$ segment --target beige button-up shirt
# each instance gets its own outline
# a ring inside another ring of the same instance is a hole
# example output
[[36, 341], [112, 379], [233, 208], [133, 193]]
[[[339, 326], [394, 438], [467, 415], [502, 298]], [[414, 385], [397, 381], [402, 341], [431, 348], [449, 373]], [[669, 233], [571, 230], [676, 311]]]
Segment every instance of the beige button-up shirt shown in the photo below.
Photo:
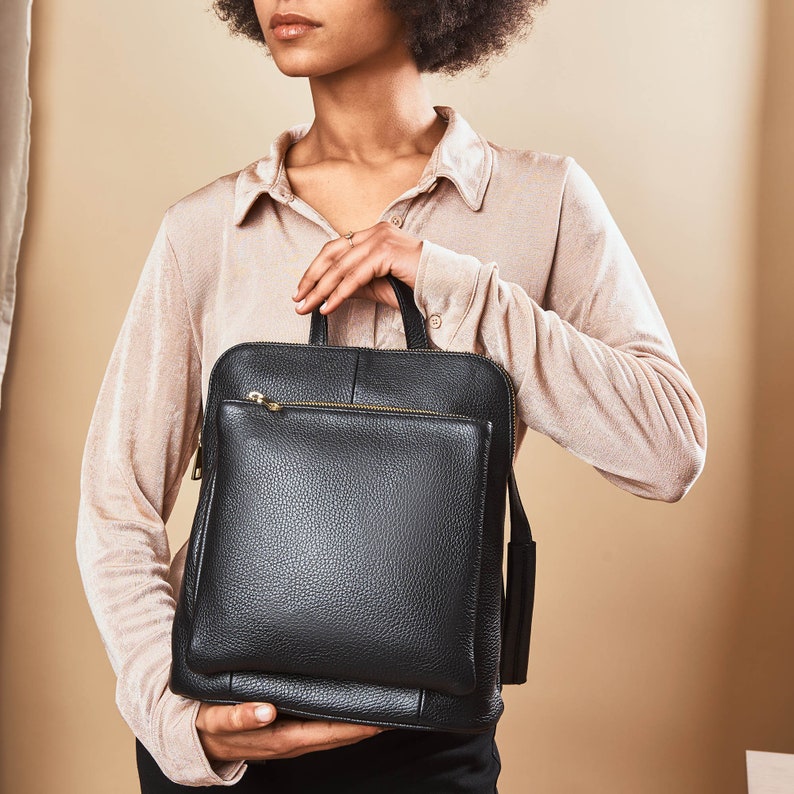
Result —
[[[517, 392], [517, 451], [528, 427], [549, 436], [617, 486], [642, 497], [674, 502], [685, 494], [703, 467], [706, 444], [705, 413], [636, 261], [591, 178], [572, 157], [499, 146], [484, 139], [453, 108], [436, 107], [448, 125], [416, 185], [392, 201], [380, 216], [423, 241], [414, 292], [432, 347], [485, 354], [508, 370]], [[293, 126], [276, 138], [266, 156], [191, 193], [166, 209], [108, 363], [88, 431], [83, 460], [76, 551], [87, 597], [118, 681], [116, 701], [123, 717], [171, 780], [188, 785], [232, 785], [244, 774], [246, 762], [209, 762], [194, 727], [199, 702], [173, 694], [168, 687], [172, 620], [181, 581], [185, 546], [172, 559], [165, 527], [196, 446], [212, 363], [231, 345], [252, 340], [307, 342], [311, 315], [297, 315], [291, 296], [301, 275], [326, 241], [339, 235], [323, 216], [292, 192], [283, 164], [286, 148], [308, 131], [309, 123]], [[382, 303], [350, 298], [328, 317], [329, 344], [405, 348], [400, 311]]]

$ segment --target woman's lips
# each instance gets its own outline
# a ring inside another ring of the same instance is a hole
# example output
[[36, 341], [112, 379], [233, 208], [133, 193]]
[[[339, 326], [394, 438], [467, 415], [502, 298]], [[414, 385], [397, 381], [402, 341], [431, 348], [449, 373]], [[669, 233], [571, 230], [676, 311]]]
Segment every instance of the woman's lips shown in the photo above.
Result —
[[276, 39], [281, 40], [288, 40], [297, 38], [305, 35], [319, 26], [305, 23], [284, 23], [271, 28]]
[[291, 11], [290, 13], [277, 13], [273, 14], [270, 20], [270, 27], [273, 31], [275, 37], [280, 40], [287, 40], [301, 37], [313, 29], [320, 25], [309, 18]]

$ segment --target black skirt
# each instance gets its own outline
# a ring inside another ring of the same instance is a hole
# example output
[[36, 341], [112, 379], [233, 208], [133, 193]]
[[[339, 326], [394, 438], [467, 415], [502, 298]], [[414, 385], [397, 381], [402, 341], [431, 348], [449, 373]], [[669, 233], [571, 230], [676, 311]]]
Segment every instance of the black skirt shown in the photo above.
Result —
[[[463, 734], [395, 729], [344, 747], [308, 753], [298, 757], [250, 764], [240, 781], [233, 786], [206, 786], [204, 790], [221, 792], [234, 788], [246, 794], [425, 794], [498, 794], [496, 786], [501, 766], [494, 729], [482, 734]], [[169, 792], [195, 791], [195, 787], [173, 783], [162, 772], [144, 746], [136, 738], [136, 758], [142, 794], [165, 794]]]

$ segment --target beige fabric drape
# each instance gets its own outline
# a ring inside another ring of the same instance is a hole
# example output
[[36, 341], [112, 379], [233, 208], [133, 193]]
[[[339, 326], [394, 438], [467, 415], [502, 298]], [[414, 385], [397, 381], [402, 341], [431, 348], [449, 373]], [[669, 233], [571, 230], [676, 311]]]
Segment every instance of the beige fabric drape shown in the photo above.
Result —
[[27, 203], [28, 162], [29, 158], [31, 102], [28, 87], [28, 69], [31, 34], [31, 0], [5, 0], [0, 6], [0, 402], [2, 395], [2, 383], [7, 361], [16, 291], [16, 271]]

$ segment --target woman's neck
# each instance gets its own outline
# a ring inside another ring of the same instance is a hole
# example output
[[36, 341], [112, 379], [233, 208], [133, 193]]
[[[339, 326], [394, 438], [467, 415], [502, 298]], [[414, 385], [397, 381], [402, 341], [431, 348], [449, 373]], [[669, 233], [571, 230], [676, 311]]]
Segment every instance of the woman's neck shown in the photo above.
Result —
[[419, 153], [430, 154], [443, 134], [444, 122], [435, 112], [429, 93], [413, 61], [402, 58], [398, 61], [348, 69], [325, 76], [309, 78], [315, 114], [311, 128], [301, 140], [290, 148], [290, 166], [308, 165], [330, 159], [345, 160], [354, 164], [378, 165], [395, 158]]

